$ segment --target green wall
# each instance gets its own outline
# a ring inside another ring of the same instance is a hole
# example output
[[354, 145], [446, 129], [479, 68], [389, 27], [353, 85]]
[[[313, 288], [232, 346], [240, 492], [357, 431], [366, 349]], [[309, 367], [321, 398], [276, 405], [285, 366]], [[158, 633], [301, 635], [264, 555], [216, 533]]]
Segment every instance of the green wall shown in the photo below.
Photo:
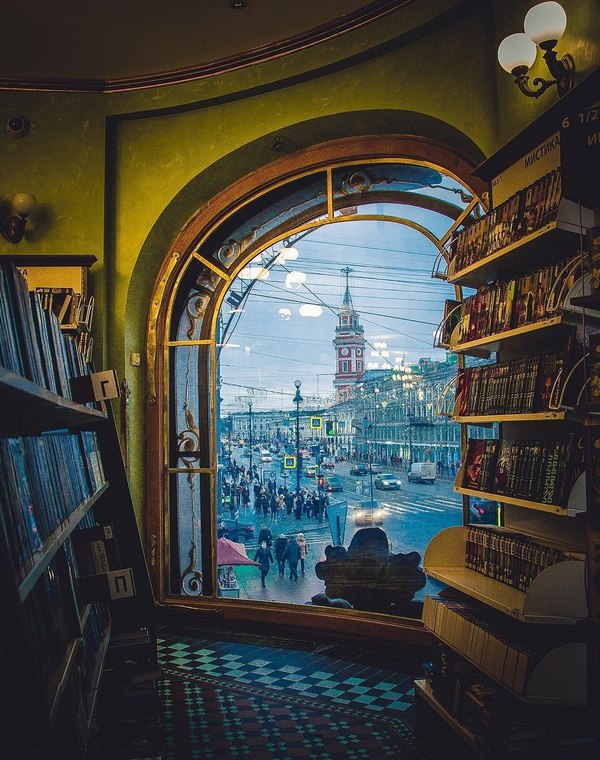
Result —
[[[7, 199], [18, 190], [34, 192], [41, 207], [29, 226], [28, 238], [15, 247], [0, 238], [0, 253], [86, 253], [99, 258], [91, 279], [98, 305], [96, 328], [96, 364], [113, 367], [130, 382], [131, 471], [135, 502], [141, 510], [143, 477], [144, 367], [130, 367], [129, 354], [135, 350], [143, 355], [148, 304], [156, 274], [172, 241], [195, 210], [242, 176], [279, 158], [270, 148], [276, 135], [284, 136], [286, 154], [329, 139], [362, 134], [408, 133], [429, 135], [451, 141], [475, 155], [487, 155], [539, 114], [556, 96], [549, 92], [544, 103], [524, 98], [496, 62], [497, 41], [513, 31], [511, 18], [520, 26], [529, 3], [520, 1], [420, 0], [401, 11], [341, 37], [282, 58], [194, 82], [122, 93], [98, 94], [0, 92], [0, 121], [15, 113], [26, 115], [33, 125], [29, 136], [18, 141], [1, 133], [2, 157], [0, 198]], [[584, 38], [597, 25], [596, 0], [573, 0], [564, 3], [570, 19], [566, 39], [583, 72], [599, 64], [598, 41]]]

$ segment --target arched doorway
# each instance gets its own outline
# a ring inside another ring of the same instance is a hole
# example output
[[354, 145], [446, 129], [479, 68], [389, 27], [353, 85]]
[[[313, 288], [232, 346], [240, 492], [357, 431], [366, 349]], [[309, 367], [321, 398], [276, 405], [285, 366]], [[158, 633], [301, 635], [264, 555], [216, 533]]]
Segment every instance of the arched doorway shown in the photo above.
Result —
[[[232, 285], [242, 270], [258, 256], [267, 257], [263, 266], [270, 267], [278, 255], [275, 245], [293, 240], [323, 226], [361, 218], [385, 219], [417, 229], [436, 246], [441, 258], [450, 233], [472, 214], [477, 214], [484, 189], [469, 177], [473, 166], [467, 157], [445, 145], [418, 138], [392, 136], [343, 140], [321, 145], [274, 164], [248, 177], [199, 211], [173, 245], [155, 287], [149, 324], [147, 492], [148, 538], [151, 565], [159, 598], [166, 603], [185, 606], [223, 605], [216, 597], [216, 524], [219, 477], [218, 425], [219, 415], [219, 345], [223, 328], [218, 315], [223, 302], [234, 293]], [[443, 230], [433, 234], [410, 219], [410, 208], [426, 209], [448, 222]], [[231, 601], [234, 616], [253, 618], [253, 610]], [[403, 210], [396, 213], [374, 213], [375, 204]]]

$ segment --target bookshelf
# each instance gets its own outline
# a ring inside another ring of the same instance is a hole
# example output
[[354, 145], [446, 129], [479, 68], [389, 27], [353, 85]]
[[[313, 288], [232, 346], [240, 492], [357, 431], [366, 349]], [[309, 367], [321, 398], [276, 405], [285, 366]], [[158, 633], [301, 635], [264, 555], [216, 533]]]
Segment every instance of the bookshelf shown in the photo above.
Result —
[[526, 591], [521, 591], [497, 580], [486, 576], [465, 566], [467, 526], [458, 526], [445, 529], [436, 535], [429, 544], [424, 556], [424, 569], [427, 574], [456, 589], [523, 623], [575, 625], [587, 615], [585, 590], [584, 561], [562, 561], [548, 567], [537, 576]]
[[564, 198], [560, 200], [556, 214], [556, 218], [539, 229], [479, 260], [456, 271], [450, 266], [448, 271], [447, 282], [475, 288], [483, 284], [523, 270], [524, 260], [528, 266], [546, 262], [562, 250], [575, 249], [579, 242], [582, 227], [593, 225], [593, 213], [590, 209], [582, 208], [580, 217], [580, 206], [576, 203]]
[[[59, 327], [57, 315], [40, 306], [39, 296], [28, 288], [12, 260], [0, 263], [0, 530], [0, 601], [8, 624], [0, 627], [0, 655], [5, 683], [10, 685], [10, 696], [1, 718], [4, 751], [11, 757], [57, 757], [74, 760], [95, 756], [110, 758], [111, 753], [97, 754], [98, 732], [97, 705], [114, 636], [132, 630], [154, 630], [154, 601], [110, 406], [75, 403], [69, 396], [69, 380], [89, 373], [89, 366], [70, 335]], [[103, 566], [106, 544], [98, 541], [93, 547], [98, 564], [92, 575], [81, 572], [74, 538], [99, 529], [114, 537], [118, 550], [118, 565]]]
[[[423, 563], [426, 574], [444, 584], [444, 591], [425, 600], [423, 622], [439, 641], [431, 662], [424, 665], [426, 678], [416, 683], [416, 700], [442, 718], [480, 757], [508, 758], [516, 745], [525, 754], [529, 745], [533, 753], [553, 734], [558, 747], [576, 724], [576, 740], [589, 741], [589, 725], [583, 726], [593, 704], [598, 704], [598, 634], [592, 635], [596, 591], [589, 589], [595, 574], [593, 528], [589, 495], [596, 492], [585, 431], [598, 406], [589, 403], [589, 338], [600, 330], [600, 298], [592, 295], [588, 228], [593, 227], [599, 211], [580, 202], [597, 196], [586, 191], [582, 196], [563, 186], [561, 163], [567, 161], [557, 130], [568, 110], [557, 111], [554, 125], [544, 117], [483, 164], [474, 174], [490, 183], [491, 210], [459, 231], [448, 247], [447, 282], [477, 291], [463, 300], [458, 320], [448, 301], [435, 341], [456, 354], [494, 360], [463, 368], [457, 379], [451, 418], [465, 427], [465, 447], [454, 490], [465, 497], [465, 516], [469, 497], [497, 501], [502, 505], [502, 526], [468, 525], [442, 530], [428, 544]], [[498, 425], [497, 438], [467, 438], [467, 427]], [[486, 722], [490, 713], [504, 729], [494, 732]], [[539, 165], [534, 157], [547, 151]], [[597, 96], [589, 89], [590, 103]]]

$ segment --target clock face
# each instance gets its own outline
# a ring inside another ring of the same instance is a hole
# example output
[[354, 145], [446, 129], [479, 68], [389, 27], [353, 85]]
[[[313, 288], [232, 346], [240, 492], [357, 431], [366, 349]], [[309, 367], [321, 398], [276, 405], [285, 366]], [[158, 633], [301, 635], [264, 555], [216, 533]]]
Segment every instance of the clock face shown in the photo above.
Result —
[[347, 356], [349, 353], [349, 349], [347, 348], [342, 348], [340, 352], [342, 356]]

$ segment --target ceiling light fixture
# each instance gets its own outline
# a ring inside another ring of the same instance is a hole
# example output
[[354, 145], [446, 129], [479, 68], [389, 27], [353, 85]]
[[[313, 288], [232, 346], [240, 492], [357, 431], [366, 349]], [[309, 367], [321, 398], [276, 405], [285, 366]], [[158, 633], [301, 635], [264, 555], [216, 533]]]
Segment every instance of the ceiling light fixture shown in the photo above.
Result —
[[[554, 49], [566, 28], [567, 19], [565, 11], [558, 2], [551, 1], [540, 3], [532, 7], [525, 16], [523, 33], [513, 34], [501, 41], [498, 50], [498, 59], [502, 68], [513, 75], [519, 88], [526, 96], [537, 98], [551, 86], [556, 85], [559, 96], [566, 94], [574, 85], [575, 65], [571, 55], [566, 54], [559, 59]], [[536, 59], [537, 45], [544, 51], [544, 59], [553, 79], [549, 81], [538, 76], [533, 79], [534, 89], [530, 89], [528, 71]]]

